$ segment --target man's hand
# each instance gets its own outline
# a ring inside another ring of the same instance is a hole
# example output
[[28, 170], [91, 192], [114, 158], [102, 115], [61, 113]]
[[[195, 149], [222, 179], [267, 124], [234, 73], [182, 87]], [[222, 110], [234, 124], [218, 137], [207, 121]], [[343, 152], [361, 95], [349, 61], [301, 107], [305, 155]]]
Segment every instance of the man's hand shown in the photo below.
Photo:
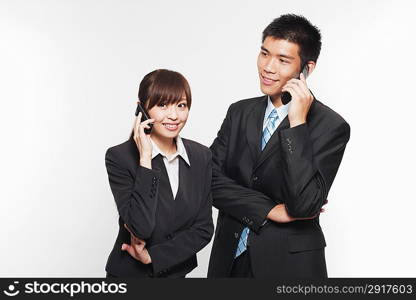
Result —
[[143, 240], [135, 236], [131, 231], [125, 223], [124, 227], [129, 231], [131, 239], [131, 245], [123, 243], [121, 249], [121, 250], [126, 251], [134, 258], [144, 264], [150, 264], [152, 261], [147, 249], [145, 248], [146, 242]]
[[[290, 216], [287, 212], [286, 208], [284, 204], [278, 204], [268, 213], [267, 218], [275, 222], [282, 223], [286, 223], [298, 220], [307, 220], [316, 218], [320, 213], [324, 212], [325, 211], [322, 207], [317, 215], [311, 217], [301, 218], [295, 218]], [[328, 200], [326, 200], [323, 205], [327, 204]]]
[[307, 86], [305, 77], [302, 72], [300, 75], [300, 79], [296, 79], [294, 78], [288, 81], [282, 89], [282, 91], [287, 91], [291, 93], [292, 98], [288, 113], [288, 117], [291, 128], [301, 124], [305, 123], [311, 105], [314, 98], [313, 97]]

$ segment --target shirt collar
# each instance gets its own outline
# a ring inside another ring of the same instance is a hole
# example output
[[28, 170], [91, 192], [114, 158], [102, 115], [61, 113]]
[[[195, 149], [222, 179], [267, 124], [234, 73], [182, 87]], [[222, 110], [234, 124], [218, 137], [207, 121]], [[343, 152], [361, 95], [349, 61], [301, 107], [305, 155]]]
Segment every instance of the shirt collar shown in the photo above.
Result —
[[156, 143], [150, 138], [150, 140], [152, 144], [152, 159], [156, 157], [159, 154], [164, 157], [170, 162], [176, 158], [177, 156], [181, 156], [184, 161], [190, 166], [190, 163], [189, 158], [187, 154], [186, 149], [183, 143], [182, 139], [179, 135], [175, 138], [177, 149], [177, 151], [169, 157], [164, 153], [160, 150]]
[[280, 107], [275, 107], [272, 102], [270, 96], [268, 96], [268, 101], [265, 113], [265, 117], [267, 118], [270, 114], [273, 109], [275, 109], [279, 118], [280, 122], [281, 121], [288, 115], [288, 112], [291, 102], [285, 105], [282, 104]]

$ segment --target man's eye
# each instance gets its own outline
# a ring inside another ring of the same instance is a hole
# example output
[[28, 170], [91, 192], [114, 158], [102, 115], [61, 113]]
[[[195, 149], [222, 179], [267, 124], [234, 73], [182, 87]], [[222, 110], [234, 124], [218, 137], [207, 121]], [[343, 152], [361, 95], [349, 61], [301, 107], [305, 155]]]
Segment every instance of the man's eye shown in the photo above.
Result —
[[285, 64], [290, 63], [288, 61], [281, 59], [280, 60], [281, 62]]
[[266, 52], [262, 52], [260, 53], [264, 56], [267, 56], [267, 53]]

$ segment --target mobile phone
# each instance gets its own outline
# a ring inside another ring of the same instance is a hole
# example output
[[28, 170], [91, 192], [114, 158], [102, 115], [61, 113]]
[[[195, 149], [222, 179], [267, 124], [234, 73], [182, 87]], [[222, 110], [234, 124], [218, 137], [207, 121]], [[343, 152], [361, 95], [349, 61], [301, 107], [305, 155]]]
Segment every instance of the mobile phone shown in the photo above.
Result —
[[[142, 122], [149, 119], [149, 117], [145, 110], [144, 109], [139, 100], [136, 110], [135, 114], [137, 117], [140, 112], [142, 113], [141, 120], [140, 122]], [[144, 128], [145, 135], [146, 134], [150, 134], [153, 127], [153, 124], [149, 123], [151, 124], [148, 124], [150, 128]]]
[[[281, 99], [283, 104], [285, 105], [289, 103], [292, 99], [292, 98], [291, 94], [287, 91], [286, 91], [282, 93]], [[308, 74], [309, 70], [308, 71], [308, 66], [306, 63], [302, 69], [302, 72], [305, 77], [306, 78]], [[300, 72], [299, 75], [297, 78], [298, 79], [300, 79]]]

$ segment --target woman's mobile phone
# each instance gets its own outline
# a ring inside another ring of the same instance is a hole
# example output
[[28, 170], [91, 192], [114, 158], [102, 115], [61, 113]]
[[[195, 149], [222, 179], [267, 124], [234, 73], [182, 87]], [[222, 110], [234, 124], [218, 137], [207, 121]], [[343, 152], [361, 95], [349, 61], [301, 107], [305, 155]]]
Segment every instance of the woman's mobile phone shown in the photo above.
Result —
[[[291, 94], [287, 91], [286, 91], [282, 93], [281, 99], [283, 104], [285, 105], [289, 103], [292, 99], [292, 98]], [[302, 69], [302, 72], [305, 77], [306, 78], [308, 74], [308, 67], [306, 63], [305, 65]], [[299, 76], [298, 75], [297, 79], [300, 79], [300, 73]]]
[[[142, 122], [149, 119], [149, 117], [148, 115], [140, 103], [139, 101], [136, 110], [135, 114], [137, 117], [140, 112], [142, 113], [141, 120], [140, 122]], [[150, 134], [153, 127], [153, 124], [148, 124], [150, 128], [144, 128], [144, 130], [145, 134]]]

